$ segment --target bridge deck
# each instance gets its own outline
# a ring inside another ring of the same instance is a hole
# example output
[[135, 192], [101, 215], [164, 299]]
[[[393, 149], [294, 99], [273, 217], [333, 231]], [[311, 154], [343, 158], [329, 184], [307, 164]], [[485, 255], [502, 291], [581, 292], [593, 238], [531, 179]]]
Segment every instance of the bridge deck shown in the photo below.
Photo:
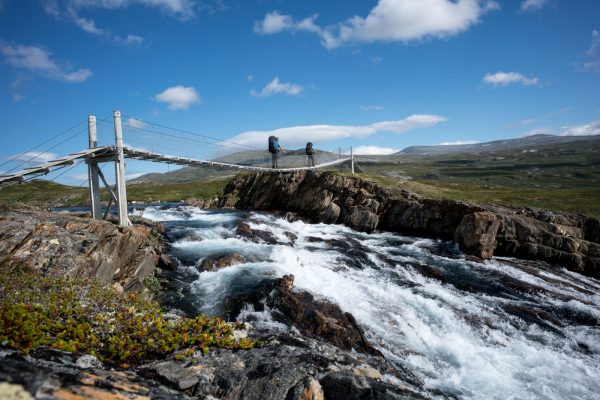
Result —
[[22, 181], [24, 176], [38, 174], [45, 174], [49, 172], [54, 168], [62, 167], [73, 164], [77, 159], [91, 158], [109, 155], [114, 153], [113, 146], [104, 146], [106, 147], [101, 147], [89, 149], [80, 152], [69, 154], [68, 156], [55, 160], [51, 160], [37, 166], [27, 168], [10, 174], [0, 175], [0, 183], [15, 181]]
[[155, 162], [161, 162], [173, 164], [192, 166], [199, 166], [204, 165], [209, 166], [256, 171], [271, 172], [288, 172], [304, 170], [310, 170], [342, 164], [350, 161], [350, 158], [343, 158], [309, 167], [280, 168], [276, 169], [266, 167], [241, 165], [229, 163], [214, 161], [199, 160], [165, 155], [161, 154], [133, 149], [125, 146], [123, 149], [125, 157], [141, 160], [147, 160]]
[[[225, 168], [229, 168], [253, 171], [272, 172], [288, 172], [306, 170], [312, 170], [341, 164], [349, 162], [351, 158], [343, 158], [309, 167], [304, 167], [282, 168], [274, 169], [266, 167], [240, 165], [215, 161], [200, 160], [171, 156], [124, 147], [123, 150], [125, 157], [134, 159], [173, 164], [191, 166], [201, 166], [201, 165]], [[73, 164], [77, 160], [82, 159], [101, 158], [105, 160], [115, 157], [115, 148], [112, 146], [105, 146], [81, 151], [56, 160], [51, 160], [37, 166], [26, 168], [20, 171], [4, 175], [0, 175], [0, 183], [15, 181], [23, 181], [23, 177], [28, 175], [43, 174], [49, 173], [52, 169], [62, 167]]]

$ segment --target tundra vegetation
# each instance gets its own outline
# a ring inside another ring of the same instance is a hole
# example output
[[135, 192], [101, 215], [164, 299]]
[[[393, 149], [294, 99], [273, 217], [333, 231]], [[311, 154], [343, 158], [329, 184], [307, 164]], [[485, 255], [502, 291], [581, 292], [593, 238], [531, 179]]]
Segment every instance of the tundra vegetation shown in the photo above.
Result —
[[83, 352], [97, 356], [103, 362], [114, 365], [133, 365], [143, 361], [172, 355], [179, 360], [197, 351], [208, 352], [211, 347], [234, 349], [251, 349], [258, 343], [248, 338], [236, 338], [234, 332], [240, 328], [240, 324], [230, 324], [221, 319], [201, 315], [193, 318], [168, 316], [162, 311], [158, 302], [136, 293], [118, 294], [111, 288], [103, 287], [98, 282], [57, 276], [45, 276], [34, 270], [25, 271], [0, 267], [0, 344], [27, 353], [38, 346], [46, 346], [69, 352]]

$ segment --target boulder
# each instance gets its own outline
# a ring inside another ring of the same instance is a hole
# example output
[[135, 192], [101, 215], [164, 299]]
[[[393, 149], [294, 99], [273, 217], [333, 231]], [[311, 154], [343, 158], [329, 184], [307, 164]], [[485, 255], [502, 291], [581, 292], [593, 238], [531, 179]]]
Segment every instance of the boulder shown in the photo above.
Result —
[[247, 261], [245, 257], [239, 254], [234, 253], [229, 255], [211, 257], [211, 256], [204, 258], [199, 267], [204, 271], [212, 271], [228, 267], [234, 265], [246, 263]]
[[316, 299], [310, 293], [293, 289], [294, 275], [287, 275], [278, 279], [265, 280], [252, 292], [236, 296], [227, 302], [231, 312], [230, 318], [235, 318], [246, 304], [251, 304], [257, 312], [264, 310], [265, 306], [272, 310], [273, 318], [277, 321], [296, 328], [304, 335], [321, 339], [342, 349], [349, 350], [353, 349], [359, 352], [377, 355], [382, 354], [370, 344], [352, 314], [342, 311], [339, 306], [325, 300]]
[[498, 217], [493, 213], [485, 211], [483, 212], [477, 212], [465, 215], [456, 229], [454, 239], [465, 253], [484, 259], [491, 259], [497, 244], [496, 237], [500, 223]]

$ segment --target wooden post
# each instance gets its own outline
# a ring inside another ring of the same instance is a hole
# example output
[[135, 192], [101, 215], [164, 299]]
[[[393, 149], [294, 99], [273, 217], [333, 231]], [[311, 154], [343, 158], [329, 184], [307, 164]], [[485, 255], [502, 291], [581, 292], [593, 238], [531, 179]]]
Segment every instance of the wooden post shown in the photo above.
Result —
[[[101, 210], [101, 203], [98, 170], [98, 164], [92, 157], [88, 161], [88, 173], [92, 216], [95, 219], [102, 219]], [[93, 148], [97, 147], [97, 138], [96, 117], [92, 115], [88, 115], [88, 126], [89, 148]]]
[[351, 145], [350, 149], [351, 167], [351, 172], [354, 176], [355, 173], [354, 166], [354, 159], [353, 148]]
[[126, 182], [125, 175], [125, 166], [123, 150], [123, 141], [121, 119], [121, 115], [120, 111], [114, 111], [114, 127], [115, 135], [116, 153], [115, 170], [118, 204], [118, 210], [119, 226], [128, 226], [130, 225], [127, 214], [127, 207]]

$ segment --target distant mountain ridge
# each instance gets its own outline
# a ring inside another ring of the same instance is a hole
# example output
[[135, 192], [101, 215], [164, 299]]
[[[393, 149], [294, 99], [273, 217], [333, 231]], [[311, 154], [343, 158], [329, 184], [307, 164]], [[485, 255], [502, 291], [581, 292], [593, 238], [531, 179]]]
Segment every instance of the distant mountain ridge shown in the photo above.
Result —
[[481, 143], [472, 144], [452, 145], [416, 146], [410, 146], [393, 155], [419, 155], [423, 156], [465, 153], [466, 154], [476, 154], [515, 150], [526, 150], [532, 147], [563, 144], [575, 142], [600, 140], [600, 136], [560, 136], [541, 134], [519, 138], [499, 140]]

